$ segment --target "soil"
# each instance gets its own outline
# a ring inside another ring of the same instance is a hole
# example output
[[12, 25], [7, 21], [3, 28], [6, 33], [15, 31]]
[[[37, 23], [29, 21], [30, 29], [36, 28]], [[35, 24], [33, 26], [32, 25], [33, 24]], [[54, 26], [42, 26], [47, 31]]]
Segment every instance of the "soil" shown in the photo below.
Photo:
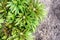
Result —
[[40, 24], [38, 28], [36, 30], [35, 37], [36, 35], [36, 40], [60, 40], [60, 0], [40, 0], [40, 2], [44, 3], [46, 5], [46, 9], [48, 12], [48, 14], [45, 20], [41, 23]]

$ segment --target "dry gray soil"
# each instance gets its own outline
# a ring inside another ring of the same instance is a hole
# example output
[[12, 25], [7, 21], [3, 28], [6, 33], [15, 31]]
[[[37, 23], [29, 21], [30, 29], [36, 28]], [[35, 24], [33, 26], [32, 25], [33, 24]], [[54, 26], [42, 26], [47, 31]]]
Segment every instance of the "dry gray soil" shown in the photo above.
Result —
[[36, 40], [60, 40], [60, 0], [41, 0], [41, 3], [42, 1], [45, 5], [46, 3], [46, 8], [48, 12], [47, 18], [44, 20], [36, 30], [35, 36], [36, 34]]

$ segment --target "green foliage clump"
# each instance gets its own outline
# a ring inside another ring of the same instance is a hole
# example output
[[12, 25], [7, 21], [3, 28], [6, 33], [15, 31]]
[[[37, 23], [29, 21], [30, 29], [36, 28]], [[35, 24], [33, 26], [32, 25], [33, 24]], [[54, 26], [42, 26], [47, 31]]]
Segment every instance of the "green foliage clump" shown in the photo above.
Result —
[[46, 14], [45, 8], [44, 4], [38, 2], [38, 0], [0, 0], [0, 40], [33, 40], [33, 36], [32, 33], [36, 31], [35, 30], [40, 21], [42, 21], [44, 18]]

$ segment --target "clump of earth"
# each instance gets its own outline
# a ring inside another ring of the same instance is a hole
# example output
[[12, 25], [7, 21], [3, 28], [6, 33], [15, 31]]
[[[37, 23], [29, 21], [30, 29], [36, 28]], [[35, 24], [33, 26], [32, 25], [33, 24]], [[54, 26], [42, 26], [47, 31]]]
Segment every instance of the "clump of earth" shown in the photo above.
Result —
[[43, 22], [40, 23], [39, 27], [37, 27], [35, 35], [37, 37], [34, 39], [39, 40], [60, 40], [60, 0], [40, 0], [40, 2], [44, 3], [46, 5], [46, 9], [48, 12], [48, 14], [46, 18]]

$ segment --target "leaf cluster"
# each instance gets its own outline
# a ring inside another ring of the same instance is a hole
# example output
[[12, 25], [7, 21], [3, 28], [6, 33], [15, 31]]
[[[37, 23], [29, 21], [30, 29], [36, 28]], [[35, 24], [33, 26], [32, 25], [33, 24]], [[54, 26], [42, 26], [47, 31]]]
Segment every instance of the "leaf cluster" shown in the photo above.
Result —
[[45, 5], [41, 3], [38, 2], [38, 0], [0, 0], [0, 40], [33, 40], [33, 38], [32, 33], [36, 31], [35, 30], [39, 23], [40, 22], [43, 20], [46, 15]]

